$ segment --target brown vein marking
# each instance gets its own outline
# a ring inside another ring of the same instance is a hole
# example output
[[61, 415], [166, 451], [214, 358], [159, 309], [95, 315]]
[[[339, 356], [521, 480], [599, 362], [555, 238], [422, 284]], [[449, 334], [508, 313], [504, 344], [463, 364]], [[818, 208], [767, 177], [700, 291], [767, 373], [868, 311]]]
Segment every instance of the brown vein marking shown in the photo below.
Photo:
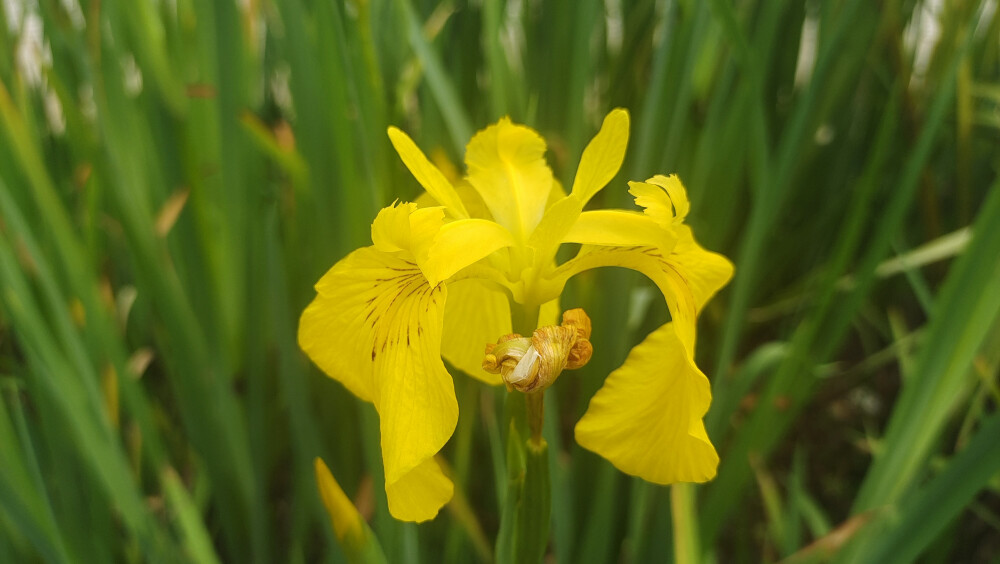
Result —
[[[388, 267], [392, 270], [410, 273], [393, 277], [376, 279], [375, 282], [392, 282], [392, 288], [369, 299], [366, 303], [371, 308], [366, 317], [365, 321], [374, 330], [382, 318], [381, 314], [373, 315], [379, 308], [374, 302], [379, 298], [384, 298], [390, 291], [395, 293], [384, 308], [387, 312], [397, 305], [396, 301], [401, 297], [405, 300], [419, 293], [423, 296], [432, 293], [440, 288], [440, 282], [435, 288], [431, 288], [422, 280], [422, 271], [410, 269], [399, 269]], [[373, 362], [379, 353], [384, 353], [391, 339], [393, 345], [399, 345], [401, 338], [401, 334], [397, 332], [393, 335], [386, 335], [381, 337], [381, 346], [379, 346], [379, 336], [376, 331], [373, 341], [373, 345], [371, 357]], [[411, 344], [410, 326], [407, 326], [407, 347]], [[422, 334], [422, 329], [418, 324], [418, 335]]]
[[374, 282], [394, 282], [398, 284], [404, 284], [409, 282], [418, 277], [423, 273], [418, 272], [413, 273], [404, 275], [388, 277], [384, 278], [378, 278], [374, 279]]

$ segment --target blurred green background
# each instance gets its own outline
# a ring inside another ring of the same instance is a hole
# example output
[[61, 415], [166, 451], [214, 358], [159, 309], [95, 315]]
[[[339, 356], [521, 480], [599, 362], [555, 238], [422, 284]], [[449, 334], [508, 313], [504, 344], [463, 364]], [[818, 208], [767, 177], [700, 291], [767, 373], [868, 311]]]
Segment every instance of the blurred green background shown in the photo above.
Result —
[[471, 133], [505, 115], [536, 128], [549, 140], [549, 163], [567, 186], [583, 147], [613, 106], [631, 111], [632, 134], [623, 171], [595, 200], [601, 206], [632, 207], [624, 181], [676, 171], [689, 189], [696, 237], [735, 261], [737, 277], [705, 310], [699, 328], [699, 364], [713, 382], [714, 402], [705, 422], [723, 460], [715, 482], [676, 492], [629, 477], [574, 444], [571, 429], [607, 373], [668, 313], [648, 281], [623, 270], [577, 278], [563, 298], [564, 307], [584, 306], [594, 319], [594, 361], [546, 394], [554, 501], [550, 558], [554, 562], [1000, 562], [1000, 11], [997, 0], [541, 1], [537, 0], [6, 0], [0, 20], [0, 562], [343, 562], [317, 494], [311, 459], [321, 455], [371, 524], [391, 562], [489, 562], [498, 525], [498, 479], [504, 479], [497, 413], [504, 395], [453, 370], [462, 411], [457, 433], [444, 452], [456, 482], [456, 499], [432, 522], [420, 526], [392, 521], [385, 504], [375, 412], [311, 366], [295, 345], [297, 319], [321, 274], [348, 251], [369, 243], [369, 224], [379, 207], [419, 194], [384, 134], [391, 123], [409, 132], [424, 150], [459, 164]]

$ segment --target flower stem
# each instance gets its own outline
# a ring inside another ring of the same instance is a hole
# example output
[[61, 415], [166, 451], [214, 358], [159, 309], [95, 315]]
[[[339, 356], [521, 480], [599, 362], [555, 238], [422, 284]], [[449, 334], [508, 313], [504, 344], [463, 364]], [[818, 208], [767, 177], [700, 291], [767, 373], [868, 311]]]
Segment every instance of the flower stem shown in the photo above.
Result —
[[671, 505], [675, 562], [679, 564], [693, 564], [700, 561], [699, 541], [695, 511], [695, 500], [696, 492], [694, 484], [682, 483], [675, 483], [670, 487], [671, 495]]
[[[547, 444], [542, 436], [544, 392], [524, 393], [513, 391], [507, 394], [505, 405], [508, 426], [507, 449], [507, 494], [502, 508], [501, 524], [496, 547], [496, 561], [501, 564], [542, 562], [548, 545], [551, 504], [551, 487], [549, 475]], [[513, 331], [529, 338], [538, 324], [538, 308], [530, 308], [511, 303]]]
[[524, 394], [525, 398], [526, 410], [528, 426], [530, 431], [530, 440], [533, 445], [538, 445], [544, 443], [542, 436], [542, 431], [544, 420], [544, 391], [538, 391]]

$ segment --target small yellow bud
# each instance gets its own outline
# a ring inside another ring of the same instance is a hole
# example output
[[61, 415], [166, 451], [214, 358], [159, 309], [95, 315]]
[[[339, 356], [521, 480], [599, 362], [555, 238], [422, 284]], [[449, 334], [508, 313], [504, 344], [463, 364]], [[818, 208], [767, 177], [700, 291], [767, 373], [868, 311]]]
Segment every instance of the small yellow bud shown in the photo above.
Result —
[[317, 456], [314, 460], [314, 468], [318, 486], [323, 503], [327, 510], [337, 539], [352, 551], [364, 544], [365, 534], [363, 520], [353, 504], [343, 491], [322, 459]]
[[509, 390], [514, 389], [525, 393], [541, 391], [552, 385], [564, 369], [580, 368], [588, 362], [592, 354], [592, 346], [588, 339], [591, 333], [591, 320], [581, 308], [564, 312], [562, 326], [548, 326], [536, 329], [530, 339], [513, 334], [503, 336], [494, 344], [487, 344], [482, 365], [487, 372], [501, 375]]

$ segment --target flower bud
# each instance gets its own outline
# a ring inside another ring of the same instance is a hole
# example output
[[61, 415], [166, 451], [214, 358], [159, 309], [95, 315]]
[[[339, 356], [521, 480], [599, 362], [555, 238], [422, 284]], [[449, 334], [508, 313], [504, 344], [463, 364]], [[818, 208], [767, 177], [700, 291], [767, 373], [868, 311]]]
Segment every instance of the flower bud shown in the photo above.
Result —
[[482, 362], [483, 369], [489, 373], [498, 374], [512, 371], [521, 359], [531, 344], [530, 340], [515, 333], [501, 336], [495, 344], [491, 343], [486, 345], [484, 358]]
[[534, 331], [530, 339], [513, 334], [503, 336], [494, 344], [487, 344], [482, 365], [487, 372], [500, 374], [509, 390], [517, 390], [525, 393], [541, 391], [553, 384], [563, 370], [579, 368], [588, 362], [592, 354], [592, 346], [588, 339], [591, 333], [591, 320], [581, 308], [564, 312], [562, 325], [542, 327]]

